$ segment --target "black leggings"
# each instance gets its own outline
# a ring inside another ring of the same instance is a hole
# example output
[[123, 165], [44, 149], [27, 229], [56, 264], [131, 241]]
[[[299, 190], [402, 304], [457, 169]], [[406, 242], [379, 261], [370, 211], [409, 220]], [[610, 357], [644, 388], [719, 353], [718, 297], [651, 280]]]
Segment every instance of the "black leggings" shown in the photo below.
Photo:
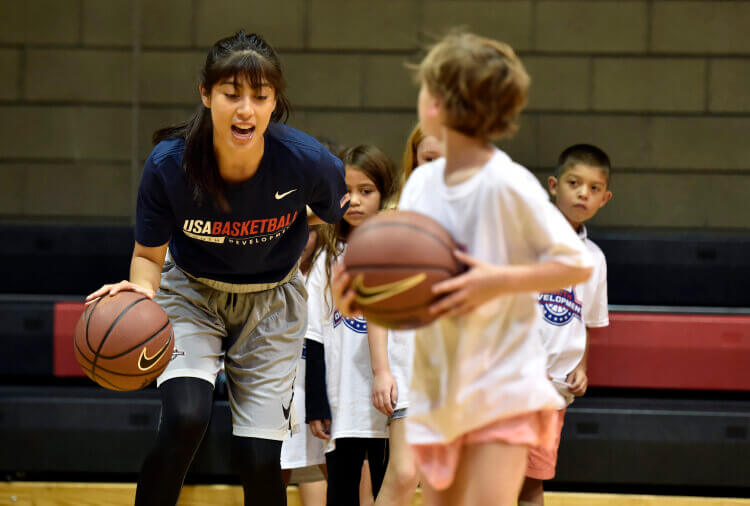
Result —
[[[210, 420], [213, 403], [213, 388], [209, 382], [195, 378], [176, 378], [167, 381], [159, 388], [162, 400], [161, 420], [155, 446], [147, 457], [142, 467], [138, 482], [135, 506], [163, 506], [176, 505], [187, 471], [204, 436]], [[286, 506], [286, 493], [281, 478], [280, 461], [281, 441], [233, 436], [232, 441], [232, 464], [239, 475], [244, 491], [244, 506], [258, 505], [267, 506]]]
[[376, 498], [381, 487], [388, 462], [389, 451], [387, 438], [340, 438], [335, 440], [335, 450], [326, 454], [326, 461], [328, 473], [327, 506], [359, 506], [359, 488], [363, 463], [365, 458], [368, 459], [373, 493]]

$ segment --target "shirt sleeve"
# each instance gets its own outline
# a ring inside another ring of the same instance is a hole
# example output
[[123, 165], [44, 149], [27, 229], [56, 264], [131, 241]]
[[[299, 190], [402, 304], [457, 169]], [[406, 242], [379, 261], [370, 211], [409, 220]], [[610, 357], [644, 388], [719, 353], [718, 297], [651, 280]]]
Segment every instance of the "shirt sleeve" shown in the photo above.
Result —
[[305, 343], [306, 349], [305, 396], [305, 422], [309, 424], [311, 421], [331, 419], [331, 413], [329, 401], [327, 396], [325, 356], [323, 343], [307, 339]]
[[401, 193], [398, 204], [398, 209], [403, 210], [410, 210], [414, 204], [414, 195], [420, 191], [421, 185], [415, 172], [411, 176], [406, 182]]
[[546, 193], [534, 178], [533, 184], [524, 189], [514, 187], [510, 189], [511, 196], [506, 200], [513, 205], [512, 214], [521, 231], [521, 236], [525, 238], [538, 262], [553, 261], [572, 266], [583, 267], [592, 267], [593, 263], [587, 248], [561, 213], [548, 199]]
[[316, 178], [310, 200], [308, 204], [315, 214], [328, 223], [337, 223], [343, 216], [348, 208], [348, 202], [344, 198], [347, 193], [345, 181], [345, 170], [343, 162], [328, 152], [322, 151], [316, 169]]
[[137, 202], [135, 232], [135, 240], [144, 246], [150, 247], [161, 246], [169, 241], [172, 233], [174, 219], [162, 178], [160, 176], [158, 168], [151, 155], [145, 163], [139, 187]]
[[308, 299], [307, 303], [308, 307], [308, 324], [305, 338], [323, 344], [324, 342], [324, 332], [325, 322], [330, 318], [331, 310], [326, 298], [327, 288], [325, 265], [326, 252], [321, 252], [311, 270], [308, 276], [307, 283]]
[[595, 285], [592, 291], [591, 301], [587, 305], [584, 316], [585, 326], [591, 328], [604, 327], [609, 326], [608, 309], [607, 267], [605, 258], [602, 253], [601, 260], [601, 264], [594, 281]]

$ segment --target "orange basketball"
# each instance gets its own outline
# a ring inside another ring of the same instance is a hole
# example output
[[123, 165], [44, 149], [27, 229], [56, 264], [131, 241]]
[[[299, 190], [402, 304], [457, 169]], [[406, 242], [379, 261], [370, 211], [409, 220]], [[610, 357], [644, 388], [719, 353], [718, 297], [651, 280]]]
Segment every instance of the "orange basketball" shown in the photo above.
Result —
[[111, 296], [104, 296], [87, 307], [76, 324], [74, 345], [76, 358], [86, 374], [98, 384], [108, 389], [125, 391], [141, 389], [150, 384], [166, 367], [171, 359], [174, 345], [172, 326], [165, 312], [157, 303], [141, 294], [131, 291], [124, 291]]
[[453, 253], [457, 246], [450, 234], [435, 220], [420, 213], [409, 211], [385, 211], [367, 220], [354, 230], [348, 240], [343, 262], [347, 272], [352, 276], [352, 286], [356, 292], [355, 302], [361, 309], [366, 319], [382, 326], [395, 329], [415, 328], [430, 323], [434, 318], [429, 312], [429, 306], [437, 300], [431, 290], [433, 285], [463, 272], [464, 266], [455, 257]]

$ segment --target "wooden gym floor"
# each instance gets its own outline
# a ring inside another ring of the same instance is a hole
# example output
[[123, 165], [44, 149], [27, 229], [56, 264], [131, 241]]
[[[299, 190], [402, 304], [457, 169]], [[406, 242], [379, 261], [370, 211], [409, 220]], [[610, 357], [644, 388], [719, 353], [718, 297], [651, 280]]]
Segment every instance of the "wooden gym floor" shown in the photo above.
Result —
[[[134, 500], [135, 484], [27, 482], [0, 482], [0, 506], [131, 506]], [[545, 497], [545, 505], [551, 506], [750, 506], [750, 499], [707, 498], [613, 494], [560, 493], [548, 493]], [[179, 506], [242, 506], [242, 496], [240, 487], [221, 485], [202, 485], [200, 486], [186, 486], [183, 491]], [[299, 497], [295, 486], [288, 489], [289, 506], [300, 506]], [[421, 498], [418, 493], [412, 502], [412, 506], [422, 506]]]

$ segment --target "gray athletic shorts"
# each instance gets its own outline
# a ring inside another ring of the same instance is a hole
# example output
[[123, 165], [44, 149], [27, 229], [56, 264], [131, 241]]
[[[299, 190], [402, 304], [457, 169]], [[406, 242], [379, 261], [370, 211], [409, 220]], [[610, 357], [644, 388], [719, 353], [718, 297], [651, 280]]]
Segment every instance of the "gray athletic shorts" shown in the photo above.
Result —
[[307, 324], [306, 290], [300, 278], [295, 275], [289, 281], [267, 290], [249, 293], [236, 293], [215, 289], [186, 275], [168, 256], [161, 275], [161, 285], [155, 299], [167, 313], [173, 326], [175, 338], [175, 348], [171, 362], [157, 380], [157, 386], [170, 379], [178, 377], [200, 378], [214, 384], [223, 359], [226, 372], [234, 435], [284, 441], [295, 424], [291, 407], [297, 364], [301, 351]]

